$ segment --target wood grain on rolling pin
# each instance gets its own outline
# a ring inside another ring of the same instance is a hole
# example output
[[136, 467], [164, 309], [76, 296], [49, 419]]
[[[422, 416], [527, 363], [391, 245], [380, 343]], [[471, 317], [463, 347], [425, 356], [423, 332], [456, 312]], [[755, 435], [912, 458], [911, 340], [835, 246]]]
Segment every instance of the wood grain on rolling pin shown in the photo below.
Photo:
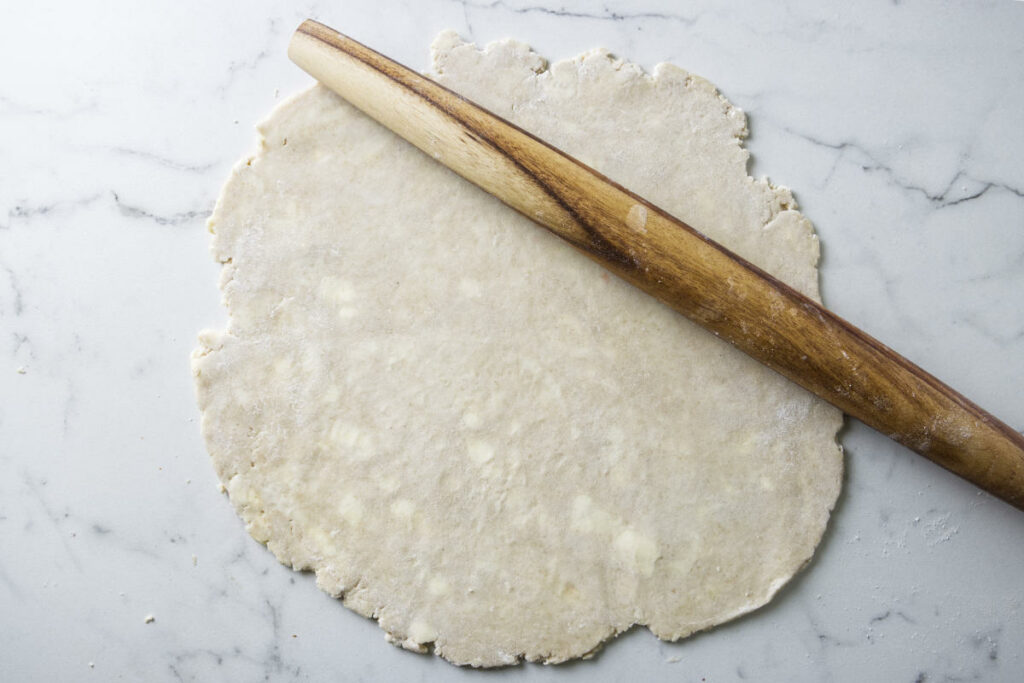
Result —
[[1024, 437], [909, 361], [808, 298], [653, 205], [535, 137], [430, 80], [317, 22], [305, 21], [292, 38], [288, 54], [294, 62], [358, 108], [445, 165], [572, 244], [594, 260], [769, 367], [879, 431], [1017, 507], [1024, 510]]

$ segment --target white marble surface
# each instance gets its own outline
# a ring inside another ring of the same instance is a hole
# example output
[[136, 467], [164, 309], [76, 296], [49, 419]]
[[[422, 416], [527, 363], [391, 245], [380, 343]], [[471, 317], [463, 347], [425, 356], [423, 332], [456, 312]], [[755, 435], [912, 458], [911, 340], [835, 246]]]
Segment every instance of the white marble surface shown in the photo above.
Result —
[[203, 222], [231, 165], [254, 144], [253, 125], [281, 98], [309, 81], [284, 55], [288, 36], [303, 17], [314, 16], [415, 67], [427, 67], [427, 46], [436, 32], [449, 26], [480, 42], [515, 35], [554, 59], [600, 45], [647, 67], [670, 60], [712, 80], [751, 117], [753, 172], [790, 186], [823, 239], [823, 292], [827, 305], [943, 378], [1018, 429], [1024, 428], [1024, 46], [1024, 4], [1010, 1], [951, 4], [919, 1], [722, 3], [508, 0], [341, 2], [22, 2], [5, 9], [0, 28], [0, 603], [0, 680], [417, 680], [485, 677], [564, 680], [1019, 681], [1024, 670], [1024, 516], [853, 421], [843, 433], [849, 467], [845, 490], [817, 559], [769, 607], [711, 632], [671, 645], [635, 628], [590, 662], [554, 668], [529, 665], [485, 674], [388, 646], [377, 627], [319, 593], [309, 575], [292, 573], [249, 537], [217, 487], [199, 436], [187, 359], [199, 328], [224, 324]]

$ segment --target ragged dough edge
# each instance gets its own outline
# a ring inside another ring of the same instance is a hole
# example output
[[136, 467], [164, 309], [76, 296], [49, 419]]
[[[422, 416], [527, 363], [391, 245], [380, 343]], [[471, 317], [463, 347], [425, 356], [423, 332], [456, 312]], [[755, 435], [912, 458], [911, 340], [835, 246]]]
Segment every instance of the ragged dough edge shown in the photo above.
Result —
[[[269, 531], [278, 512], [266, 509], [257, 495], [241, 486], [240, 472], [217, 468], [221, 492], [226, 495], [252, 538], [268, 548], [280, 563], [296, 571], [314, 573], [317, 587], [353, 611], [378, 623], [387, 642], [424, 655], [434, 648], [435, 640], [416, 641], [411, 632], [413, 624], [403, 627], [385, 624], [386, 605], [372, 605], [359, 600], [362, 577], [351, 578], [340, 575], [335, 568], [317, 562], [317, 549], [304, 538], [295, 538], [304, 546], [301, 553], [287, 553], [285, 547], [269, 542]], [[190, 354], [190, 363], [197, 403], [200, 410], [200, 431], [211, 459], [215, 464], [233, 461], [213, 448], [214, 441], [207, 410], [209, 394], [205, 391], [204, 369], [226, 345], [236, 342], [238, 338], [232, 333], [233, 311], [226, 292], [232, 281], [234, 270], [233, 255], [224, 250], [218, 240], [217, 229], [218, 219], [224, 209], [224, 200], [231, 195], [232, 185], [241, 182], [241, 175], [248, 168], [256, 165], [269, 153], [267, 125], [300, 103], [310, 91], [322, 86], [315, 84], [290, 96], [276, 106], [256, 127], [257, 136], [255, 150], [235, 164], [223, 186], [206, 225], [212, 237], [210, 251], [215, 260], [222, 265], [219, 286], [227, 313], [227, 328], [223, 330], [203, 329], [198, 336], [198, 346]], [[452, 662], [457, 664], [487, 667], [517, 664], [522, 658], [522, 654], [504, 656], [495, 661], [478, 661]]]
[[601, 60], [617, 72], [626, 72], [630, 77], [652, 85], [674, 85], [715, 98], [721, 107], [722, 115], [733, 123], [733, 143], [740, 148], [744, 156], [744, 171], [749, 182], [754, 185], [764, 184], [773, 196], [773, 206], [770, 214], [762, 220], [762, 229], [772, 230], [780, 219], [791, 213], [797, 217], [798, 234], [792, 233], [786, 237], [791, 247], [812, 253], [813, 258], [808, 261], [814, 269], [813, 280], [793, 283], [783, 277], [779, 278], [820, 303], [820, 274], [817, 269], [820, 259], [820, 242], [811, 224], [798, 210], [798, 204], [788, 186], [772, 183], [767, 177], [755, 178], [749, 174], [750, 155], [742, 144], [750, 136], [745, 112], [727, 100], [711, 82], [676, 65], [667, 62], [657, 63], [650, 75], [640, 66], [617, 57], [606, 48], [595, 48], [570, 58], [551, 63], [525, 43], [512, 39], [494, 40], [481, 48], [475, 43], [464, 40], [456, 31], [449, 29], [440, 33], [431, 44], [432, 70], [439, 75], [444, 75], [447, 62], [462, 54], [469, 54], [479, 59], [499, 58], [501, 64], [510, 63], [523, 70], [523, 78], [539, 78], [566, 66], [580, 66], [589, 60]]
[[[199, 346], [190, 353], [190, 364], [198, 399], [199, 387], [198, 380], [201, 376], [203, 360], [223, 347], [226, 340], [235, 338], [232, 332], [232, 311], [226, 293], [232, 282], [235, 269], [233, 255], [226, 253], [220, 245], [216, 229], [218, 218], [224, 210], [224, 201], [230, 195], [229, 191], [233, 184], [240, 182], [240, 175], [246, 169], [259, 163], [268, 152], [267, 126], [284, 112], [299, 105], [309, 91], [321, 86], [314, 84], [287, 97], [275, 106], [255, 127], [257, 135], [253, 151], [233, 166], [228, 178], [222, 186], [212, 211], [206, 222], [207, 231], [211, 236], [209, 250], [214, 259], [222, 266], [217, 287], [222, 293], [222, 303], [227, 313], [227, 326], [223, 331], [207, 328], [200, 330], [198, 337]], [[200, 401], [200, 408], [202, 412], [204, 407]]]
[[[280, 512], [264, 507], [258, 496], [240, 486], [239, 472], [218, 471], [222, 487], [252, 537], [267, 547], [281, 563], [297, 571], [313, 571], [319, 588], [363, 616], [377, 621], [387, 641], [399, 647], [418, 653], [433, 652], [454, 664], [487, 667], [515, 665], [525, 661], [555, 664], [579, 658], [591, 659], [610, 641], [636, 626], [645, 626], [661, 640], [675, 641], [728, 622], [762, 607], [810, 563], [827, 527], [827, 523], [838, 499], [838, 493], [828, 506], [814, 535], [810, 551], [791, 575], [777, 578], [762, 593], [729, 614], [704, 623], [695, 623], [677, 631], [665, 631], [654, 625], [638, 621], [621, 628], [605, 625], [604, 633], [583, 650], [557, 655], [540, 652], [498, 652], [491, 658], [457, 659], [445, 651], [443, 634], [416, 634], [416, 621], [404, 625], [385, 623], [388, 604], [371, 604], [363, 599], [364, 578], [354, 571], [343, 577], [334, 567], [319, 564], [315, 545], [304, 538], [294, 538], [301, 545], [300, 552], [288, 552], [280, 544], [268, 543], [269, 531]], [[313, 85], [281, 102], [257, 127], [257, 151], [236, 164], [222, 189], [207, 225], [212, 237], [211, 252], [222, 267], [220, 287], [223, 294], [231, 284], [234, 267], [232, 256], [221, 249], [217, 239], [217, 219], [223, 208], [222, 201], [244, 170], [259, 163], [268, 152], [266, 125], [303, 99], [308, 91], [322, 86]], [[651, 76], [638, 66], [618, 59], [605, 49], [596, 49], [556, 64], [578, 63], [589, 57], [601, 57], [650, 81], [679, 81], [686, 87], [700, 88], [715, 95], [721, 102], [725, 113], [735, 124], [734, 138], [739, 146], [748, 135], [746, 117], [742, 110], [730, 104], [708, 81], [671, 64], [658, 64]], [[229, 458], [221, 457], [211, 448], [212, 440], [206, 416], [206, 397], [202, 389], [204, 368], [224, 346], [238, 340], [232, 333], [232, 313], [230, 302], [225, 299], [228, 317], [226, 330], [203, 330], [199, 336], [199, 346], [191, 353], [191, 366], [201, 414], [201, 431], [215, 462], [229, 462]], [[453, 31], [445, 31], [431, 44], [435, 70], [442, 74], [444, 65], [437, 60], [441, 50], [471, 49], [484, 54], [511, 45], [518, 53], [527, 55], [527, 63], [536, 76], [553, 67], [524, 43], [509, 40], [492, 42], [482, 49], [464, 41]], [[796, 218], [796, 238], [810, 239], [814, 253], [813, 265], [818, 265], [818, 240], [809, 221], [797, 211], [789, 188], [769, 184], [778, 201], [778, 208], [765, 223], [765, 229], [782, 217]], [[842, 457], [837, 428], [834, 443]], [[843, 478], [843, 464], [840, 460], [839, 480]], [[812, 296], [818, 298], [816, 281]]]

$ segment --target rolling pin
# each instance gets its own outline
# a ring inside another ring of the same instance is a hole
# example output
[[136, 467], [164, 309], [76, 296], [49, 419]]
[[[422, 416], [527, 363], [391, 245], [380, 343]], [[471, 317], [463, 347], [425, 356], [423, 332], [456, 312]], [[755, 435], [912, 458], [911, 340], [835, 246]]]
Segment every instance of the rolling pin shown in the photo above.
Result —
[[463, 177], [557, 235], [606, 268], [769, 367], [852, 416], [1019, 509], [1024, 510], [1024, 437], [915, 365], [825, 308], [648, 202], [571, 157], [442, 86], [319, 23], [307, 19], [292, 36], [287, 54], [298, 66], [371, 117]]

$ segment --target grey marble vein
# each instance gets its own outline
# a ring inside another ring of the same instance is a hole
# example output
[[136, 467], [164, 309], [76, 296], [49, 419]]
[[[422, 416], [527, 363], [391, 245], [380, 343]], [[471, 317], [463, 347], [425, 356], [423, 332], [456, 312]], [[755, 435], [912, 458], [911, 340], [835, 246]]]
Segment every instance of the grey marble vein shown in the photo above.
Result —
[[193, 221], [201, 217], [207, 217], [212, 209], [180, 211], [170, 214], [158, 214], [141, 207], [129, 204], [122, 200], [116, 191], [112, 191], [111, 195], [119, 211], [123, 216], [151, 221], [159, 225], [179, 225]]
[[607, 4], [600, 7], [597, 11], [568, 9], [564, 5], [548, 6], [537, 4], [518, 5], [502, 0], [492, 0], [488, 2], [475, 2], [471, 0], [451, 0], [461, 5], [466, 12], [471, 8], [475, 10], [493, 10], [498, 9], [520, 15], [538, 14], [567, 19], [586, 19], [617, 22], [636, 22], [648, 20], [654, 20], [680, 23], [686, 26], [692, 26], [698, 19], [670, 12], [638, 11], [627, 9], [614, 9]]
[[216, 167], [216, 162], [210, 162], [199, 164], [184, 163], [152, 152], [124, 147], [115, 146], [107, 148], [110, 152], [117, 155], [139, 159], [178, 171], [201, 173], [208, 171]]

